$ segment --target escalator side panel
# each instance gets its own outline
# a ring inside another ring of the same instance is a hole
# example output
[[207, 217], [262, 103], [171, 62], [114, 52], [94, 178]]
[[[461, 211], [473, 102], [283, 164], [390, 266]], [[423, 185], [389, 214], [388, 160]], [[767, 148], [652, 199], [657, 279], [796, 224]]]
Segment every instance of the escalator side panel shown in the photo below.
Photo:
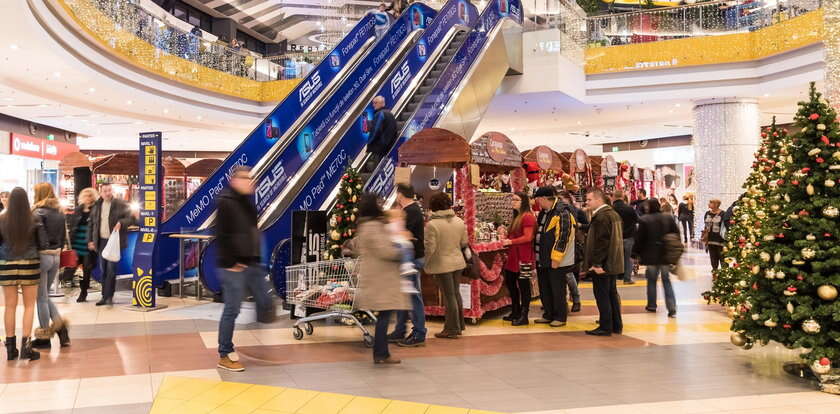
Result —
[[[485, 7], [481, 15], [477, 28], [472, 32], [443, 72], [432, 90], [403, 129], [397, 143], [382, 161], [364, 187], [364, 191], [373, 192], [387, 198], [394, 190], [394, 175], [398, 160], [398, 151], [400, 146], [417, 132], [423, 129], [436, 126], [441, 119], [449, 112], [453, 103], [453, 98], [457, 98], [468, 81], [468, 74], [472, 71], [482, 53], [485, 49], [492, 34], [502, 19], [507, 18], [521, 25], [523, 20], [520, 0], [496, 0]], [[503, 66], [504, 71], [508, 70]]]

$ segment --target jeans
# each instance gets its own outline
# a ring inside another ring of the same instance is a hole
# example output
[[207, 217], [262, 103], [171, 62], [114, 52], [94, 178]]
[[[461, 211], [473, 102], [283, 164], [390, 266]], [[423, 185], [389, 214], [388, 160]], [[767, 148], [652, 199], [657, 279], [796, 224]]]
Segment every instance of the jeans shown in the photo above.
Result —
[[515, 320], [522, 318], [528, 318], [532, 296], [532, 292], [531, 279], [519, 279], [520, 273], [504, 270], [504, 279], [510, 295], [511, 301], [511, 317]]
[[568, 314], [567, 289], [568, 280], [567, 275], [572, 273], [572, 267], [568, 266], [555, 269], [543, 267], [537, 267], [538, 281], [540, 292], [540, 296], [543, 306], [543, 319], [553, 321], [566, 322]]
[[665, 295], [666, 306], [669, 313], [676, 313], [676, 301], [674, 291], [670, 279], [670, 265], [647, 265], [645, 274], [647, 279], [647, 308], [652, 309], [656, 309], [657, 305], [657, 278], [661, 275], [662, 282]]
[[459, 279], [464, 269], [457, 271], [435, 275], [443, 292], [443, 296], [445, 312], [445, 320], [443, 332], [449, 334], [460, 334], [466, 327], [463, 309], [463, 303], [460, 291], [460, 284]]
[[413, 336], [417, 341], [421, 341], [425, 340], [427, 330], [425, 326], [425, 310], [422, 296], [421, 283], [421, 274], [418, 270], [423, 268], [424, 262], [424, 257], [413, 261], [414, 264], [418, 271], [414, 276], [409, 276], [414, 283], [414, 287], [420, 293], [411, 295], [410, 299], [412, 306], [412, 311], [397, 311], [396, 324], [392, 334], [395, 336], [405, 337], [406, 333], [406, 323], [410, 316], [413, 327]]
[[632, 275], [633, 264], [631, 256], [634, 244], [634, 238], [623, 238], [624, 254], [624, 267], [623, 282], [632, 282], [631, 274]]
[[391, 315], [395, 312], [392, 310], [380, 310], [378, 313], [375, 330], [373, 353], [374, 361], [384, 360], [390, 357], [387, 334], [388, 328], [391, 319]]
[[681, 219], [680, 221], [682, 225], [684, 243], [688, 244], [689, 240], [694, 240], [694, 234], [693, 219]]
[[99, 238], [98, 254], [101, 260], [102, 270], [102, 299], [113, 299], [116, 285], [116, 271], [118, 263], [109, 261], [101, 257], [101, 253], [107, 244], [108, 239]]
[[599, 329], [607, 332], [618, 333], [623, 330], [623, 325], [621, 315], [621, 307], [620, 298], [617, 289], [617, 279], [619, 275], [608, 275], [604, 274], [600, 275], [590, 272], [589, 275], [593, 282], [593, 289], [599, 313]]
[[261, 266], [251, 265], [241, 272], [237, 272], [224, 269], [219, 269], [222, 281], [222, 295], [224, 303], [224, 307], [220, 321], [218, 338], [219, 344], [218, 351], [221, 358], [234, 351], [233, 336], [235, 321], [240, 312], [242, 302], [245, 297], [246, 290], [250, 290], [255, 300], [258, 311], [262, 309], [269, 309], [272, 305], [272, 300], [268, 293], [269, 287], [265, 279], [266, 272]]
[[723, 259], [722, 254], [723, 246], [719, 245], [707, 245], [708, 250], [711, 262], [712, 269], [717, 270], [722, 264]]
[[60, 320], [60, 315], [56, 306], [50, 299], [49, 294], [49, 288], [55, 280], [59, 267], [60, 255], [50, 254], [40, 254], [40, 283], [38, 288], [37, 303], [38, 316], [40, 327], [46, 329], [50, 326], [50, 320]]

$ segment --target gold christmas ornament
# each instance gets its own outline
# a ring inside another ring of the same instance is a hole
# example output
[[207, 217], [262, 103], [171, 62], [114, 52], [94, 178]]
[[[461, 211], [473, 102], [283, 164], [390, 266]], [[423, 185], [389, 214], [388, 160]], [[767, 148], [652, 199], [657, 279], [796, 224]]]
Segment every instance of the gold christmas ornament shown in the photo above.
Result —
[[802, 324], [802, 328], [804, 332], [811, 334], [816, 334], [820, 332], [821, 328], [820, 324], [816, 321], [812, 319], [807, 319], [809, 320], [805, 320]]
[[742, 347], [747, 343], [747, 339], [745, 335], [743, 333], [737, 332], [732, 332], [730, 336], [730, 340], [733, 345], [738, 347]]
[[814, 195], [815, 191], [815, 190], [812, 184], [808, 184], [806, 187], [806, 191], [808, 195]]
[[831, 364], [822, 365], [819, 360], [815, 360], [811, 365], [811, 368], [814, 373], [818, 375], [825, 375], [831, 372]]
[[330, 234], [331, 239], [334, 240], [339, 240], [341, 236], [339, 232], [335, 230], [333, 230]]
[[833, 206], [826, 206], [822, 211], [823, 214], [827, 217], [833, 218], [838, 216], [839, 213], [840, 215], [840, 210]]
[[763, 210], [759, 210], [755, 212], [757, 218], [762, 219], [766, 218], [766, 214]]
[[816, 251], [810, 248], [802, 248], [801, 253], [802, 257], [807, 260], [810, 259], [814, 258], [816, 254]]
[[827, 301], [831, 301], [835, 300], [838, 296], [838, 290], [835, 286], [829, 285], [822, 285], [817, 288], [817, 293], [820, 299]]
[[804, 261], [800, 260], [796, 259], [798, 260], [793, 260], [792, 263], [794, 265], [804, 265], [805, 263]]
[[777, 322], [771, 319], [769, 319], [764, 322], [764, 326], [765, 326], [769, 328], [774, 328], [777, 326]]
[[769, 262], [771, 258], [770, 254], [766, 252], [761, 252], [760, 255], [761, 260], [762, 260], [765, 262]]
[[741, 280], [739, 283], [739, 286], [743, 287], [747, 287], [748, 285], [748, 284], [745, 280]]
[[775, 240], [775, 236], [771, 234], [767, 234], [769, 235], [765, 235], [763, 238], [764, 241], [771, 241]]
[[791, 201], [789, 196], [788, 194], [784, 194], [784, 199], [786, 202], [790, 202]]
[[823, 131], [826, 130], [826, 125], [824, 124], [818, 124], [817, 126], [817, 130]]
[[781, 261], [781, 253], [777, 252], [774, 256], [774, 262], [777, 263]]
[[757, 321], [760, 319], [760, 315], [758, 314], [752, 314], [751, 317], [752, 320]]
[[760, 271], [760, 267], [758, 265], [754, 265], [751, 270], [752, 274], [757, 275]]
[[754, 344], [754, 342], [749, 340], [748, 341], [743, 347], [744, 350], [749, 350], [753, 348]]
[[806, 235], [806, 240], [812, 241], [816, 240], [816, 236], [813, 235], [813, 234], [810, 234]]
[[837, 151], [832, 154], [833, 159], [834, 158], [840, 160], [840, 151]]
[[792, 314], [794, 311], [794, 305], [790, 302], [788, 302], [786, 306], [787, 311]]
[[824, 186], [827, 187], [833, 187], [836, 185], [835, 181], [831, 179], [827, 179], [826, 181], [825, 179]]
[[775, 273], [775, 277], [778, 279], [784, 279], [786, 276], [785, 272], [779, 271]]

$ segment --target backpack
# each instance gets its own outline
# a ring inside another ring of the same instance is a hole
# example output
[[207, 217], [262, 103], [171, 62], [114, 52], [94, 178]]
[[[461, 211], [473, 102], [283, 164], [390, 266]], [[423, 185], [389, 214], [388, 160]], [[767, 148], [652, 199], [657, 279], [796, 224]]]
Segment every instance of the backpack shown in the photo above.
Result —
[[[679, 233], [664, 233], [661, 242], [663, 254], [663, 259], [667, 265], [677, 265], [685, 250], [685, 248], [681, 240]], [[660, 225], [665, 226], [663, 229], [668, 227], [666, 223], [660, 223]], [[666, 221], [670, 219], [669, 217], [665, 217]]]

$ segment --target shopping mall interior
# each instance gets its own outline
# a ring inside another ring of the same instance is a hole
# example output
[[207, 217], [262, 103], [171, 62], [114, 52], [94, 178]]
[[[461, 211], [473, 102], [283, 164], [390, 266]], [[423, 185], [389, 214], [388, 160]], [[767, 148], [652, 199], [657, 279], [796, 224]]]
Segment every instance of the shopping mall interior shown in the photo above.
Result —
[[0, 4], [0, 306], [4, 312], [0, 373], [0, 413], [61, 414], [335, 414], [840, 413], [840, 185], [840, 104], [840, 0], [7, 0]]

